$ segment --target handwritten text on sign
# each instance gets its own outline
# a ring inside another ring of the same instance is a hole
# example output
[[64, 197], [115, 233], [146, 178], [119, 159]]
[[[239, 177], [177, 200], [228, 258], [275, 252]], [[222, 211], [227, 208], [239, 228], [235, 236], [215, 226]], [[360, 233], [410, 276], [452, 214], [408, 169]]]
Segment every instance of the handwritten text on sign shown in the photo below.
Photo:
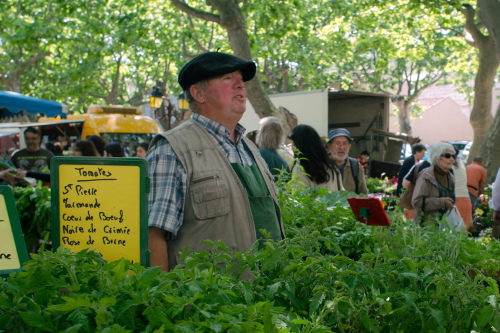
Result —
[[140, 262], [140, 168], [136, 166], [110, 165], [60, 165], [59, 169], [60, 243], [63, 247], [71, 248], [74, 252], [84, 249], [94, 249], [101, 254], [106, 260], [111, 261], [125, 257], [136, 262]]
[[0, 270], [10, 270], [19, 269], [21, 265], [20, 260], [18, 255], [11, 224], [8, 213], [6, 205], [6, 201], [4, 195], [0, 195], [0, 233], [1, 237], [0, 246]]

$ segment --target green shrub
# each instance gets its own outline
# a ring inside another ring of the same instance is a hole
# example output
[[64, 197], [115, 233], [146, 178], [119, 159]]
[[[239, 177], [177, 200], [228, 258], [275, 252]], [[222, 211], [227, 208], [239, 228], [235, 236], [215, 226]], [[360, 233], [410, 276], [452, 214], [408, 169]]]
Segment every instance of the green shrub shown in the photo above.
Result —
[[40, 240], [49, 239], [51, 227], [51, 192], [50, 187], [40, 185], [35, 187], [30, 186], [26, 187], [13, 187], [12, 189], [15, 202], [24, 236], [25, 242], [29, 253], [35, 253], [40, 246]]
[[[495, 277], [499, 271], [500, 242], [493, 240], [478, 241], [465, 235], [440, 231], [434, 226], [421, 227], [406, 219], [399, 208], [387, 213], [391, 222], [390, 227], [368, 226], [356, 221], [349, 209], [346, 198], [352, 194], [345, 192], [330, 193], [316, 189], [292, 189], [285, 187], [279, 191], [283, 217], [288, 238], [278, 243], [269, 240], [262, 249], [232, 254], [224, 243], [207, 242], [214, 250], [182, 255], [183, 264], [167, 273], [121, 260], [107, 263], [97, 253], [90, 251], [72, 253], [64, 249], [36, 254], [23, 267], [23, 272], [12, 274], [0, 284], [0, 331], [15, 332], [470, 332], [500, 331], [500, 304], [499, 289]], [[240, 276], [250, 271], [254, 279], [240, 280]]]

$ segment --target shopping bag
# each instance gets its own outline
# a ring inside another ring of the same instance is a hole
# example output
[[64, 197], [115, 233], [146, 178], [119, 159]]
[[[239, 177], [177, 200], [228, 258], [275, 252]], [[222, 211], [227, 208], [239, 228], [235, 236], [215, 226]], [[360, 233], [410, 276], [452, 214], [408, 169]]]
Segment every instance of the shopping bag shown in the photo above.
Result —
[[447, 220], [442, 222], [440, 228], [442, 230], [447, 229], [447, 228], [454, 232], [460, 232], [465, 230], [465, 226], [462, 218], [456, 206], [454, 206], [454, 207], [446, 212], [444, 219]]

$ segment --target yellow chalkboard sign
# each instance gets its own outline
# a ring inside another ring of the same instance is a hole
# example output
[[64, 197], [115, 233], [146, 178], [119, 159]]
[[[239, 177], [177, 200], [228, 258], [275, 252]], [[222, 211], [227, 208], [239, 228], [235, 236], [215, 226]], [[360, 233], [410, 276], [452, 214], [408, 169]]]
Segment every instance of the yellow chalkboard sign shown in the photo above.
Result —
[[144, 159], [136, 158], [62, 157], [56, 157], [51, 160], [52, 225], [53, 243], [55, 248], [62, 246], [76, 252], [85, 249], [93, 249], [100, 253], [105, 260], [112, 261], [123, 258], [149, 266], [147, 239], [147, 194], [149, 190], [149, 179], [147, 175], [147, 163]]
[[19, 219], [11, 189], [9, 186], [0, 186], [0, 259], [0, 274], [7, 274], [20, 270], [23, 263], [28, 260], [28, 255], [21, 228]]

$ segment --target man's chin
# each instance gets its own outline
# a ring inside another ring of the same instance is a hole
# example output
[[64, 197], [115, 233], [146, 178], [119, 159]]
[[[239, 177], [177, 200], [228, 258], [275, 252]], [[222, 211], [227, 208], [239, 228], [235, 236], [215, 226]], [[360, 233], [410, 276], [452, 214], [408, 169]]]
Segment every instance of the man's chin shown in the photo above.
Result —
[[334, 155], [333, 158], [336, 161], [342, 162], [346, 161], [347, 157], [347, 156], [342, 157]]

